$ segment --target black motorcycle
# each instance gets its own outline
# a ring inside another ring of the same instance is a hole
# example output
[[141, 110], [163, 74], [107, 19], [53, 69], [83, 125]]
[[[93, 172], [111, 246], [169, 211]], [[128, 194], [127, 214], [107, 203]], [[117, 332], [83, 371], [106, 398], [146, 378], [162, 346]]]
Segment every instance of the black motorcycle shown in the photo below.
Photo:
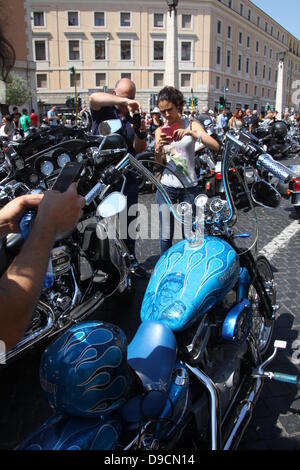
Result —
[[[11, 350], [0, 356], [1, 364], [16, 358], [22, 353], [40, 342], [50, 338], [67, 328], [71, 325], [88, 317], [99, 308], [106, 299], [113, 294], [123, 303], [131, 299], [132, 289], [129, 255], [126, 247], [118, 232], [118, 227], [109, 227], [113, 222], [96, 209], [105, 196], [109, 198], [111, 176], [105, 173], [105, 169], [114, 162], [116, 157], [124, 155], [127, 150], [123, 138], [116, 133], [102, 138], [96, 152], [95, 148], [84, 147], [85, 143], [74, 145], [74, 141], [64, 142], [64, 153], [49, 161], [46, 150], [36, 158], [30, 158], [23, 162], [23, 169], [17, 168], [12, 160], [10, 164], [13, 178], [1, 187], [0, 198], [3, 204], [17, 196], [28, 192], [33, 189], [41, 191], [51, 189], [61, 171], [70, 162], [75, 162], [82, 167], [78, 184], [78, 192], [86, 197], [86, 204], [83, 215], [76, 229], [64, 239], [57, 241], [51, 252], [51, 260], [54, 278], [54, 282], [51, 288], [43, 289], [37, 306], [23, 339]], [[1, 255], [0, 272], [4, 272], [22, 247], [24, 240], [20, 234], [9, 234], [1, 243]], [[113, 228], [115, 236], [112, 240], [107, 235]]]

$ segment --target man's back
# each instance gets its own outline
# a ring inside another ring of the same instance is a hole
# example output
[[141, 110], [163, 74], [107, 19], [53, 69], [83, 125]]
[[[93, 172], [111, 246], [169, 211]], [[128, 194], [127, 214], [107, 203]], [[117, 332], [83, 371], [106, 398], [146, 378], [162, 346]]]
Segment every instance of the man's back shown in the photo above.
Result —
[[26, 132], [29, 128], [31, 123], [30, 119], [28, 115], [22, 115], [19, 120], [19, 124], [22, 129]]

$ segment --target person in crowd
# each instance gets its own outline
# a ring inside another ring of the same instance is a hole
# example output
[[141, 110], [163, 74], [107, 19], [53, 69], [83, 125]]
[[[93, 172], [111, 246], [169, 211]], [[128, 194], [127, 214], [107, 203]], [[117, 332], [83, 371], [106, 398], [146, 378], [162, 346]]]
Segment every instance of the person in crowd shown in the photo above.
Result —
[[265, 116], [264, 119], [264, 124], [268, 124], [267, 125], [272, 123], [272, 121], [273, 123], [275, 119], [275, 115], [270, 109]]
[[217, 127], [225, 134], [228, 129], [228, 119], [227, 112], [225, 108], [224, 107], [218, 117], [217, 122]]
[[245, 112], [245, 114], [243, 118], [243, 124], [246, 130], [247, 129], [248, 131], [251, 122], [251, 118], [252, 116], [250, 108], [247, 108]]
[[31, 121], [28, 115], [28, 110], [25, 108], [23, 108], [22, 113], [22, 115], [19, 120], [19, 128], [23, 130], [25, 134], [27, 133], [31, 125]]
[[296, 126], [300, 132], [300, 115], [297, 115], [296, 120]]
[[211, 108], [208, 112], [209, 115], [214, 125], [216, 122], [216, 117], [215, 113]]
[[36, 127], [38, 127], [38, 115], [36, 114], [34, 109], [31, 109], [31, 113], [29, 117], [30, 117], [31, 125], [31, 126]]
[[17, 106], [15, 106], [13, 107], [13, 111], [12, 115], [11, 115], [14, 121], [16, 127], [19, 127], [19, 120], [21, 116], [21, 113], [19, 111]]
[[55, 106], [51, 106], [53, 107], [47, 112], [47, 116], [49, 124], [49, 125], [54, 127], [58, 125], [58, 118], [56, 112], [56, 108]]
[[285, 122], [288, 127], [288, 129], [290, 129], [292, 122], [290, 118], [290, 116], [288, 112], [286, 113], [284, 113], [283, 121]]
[[[135, 99], [136, 91], [136, 87], [133, 81], [127, 78], [122, 78], [116, 84], [112, 94], [99, 92], [94, 93], [89, 97], [92, 120], [92, 131], [94, 135], [99, 134], [99, 124], [105, 120], [114, 119], [120, 119], [122, 123], [122, 128], [119, 132], [123, 135], [128, 147], [128, 151], [134, 156], [146, 149], [146, 133], [143, 121], [140, 130], [133, 127], [133, 115], [136, 111], [141, 114], [141, 104]], [[138, 185], [136, 176], [133, 171], [128, 171], [126, 175], [127, 180], [124, 191], [124, 195], [127, 196], [127, 205], [128, 209], [138, 202]], [[130, 254], [131, 266], [131, 272], [138, 277], [145, 277], [146, 273], [144, 269], [138, 262], [135, 253], [135, 239], [127, 235], [126, 244]], [[128, 215], [128, 227], [136, 217]]]
[[[184, 104], [184, 98], [182, 93], [173, 87], [166, 86], [159, 92], [157, 100], [161, 114], [166, 120], [166, 124], [177, 128], [171, 136], [164, 133], [164, 126], [158, 128], [155, 133], [155, 160], [160, 168], [164, 169], [161, 173], [161, 182], [168, 193], [173, 203], [185, 201], [193, 202], [195, 197], [199, 192], [197, 186], [198, 182], [195, 170], [195, 143], [198, 141], [202, 142], [214, 151], [218, 151], [219, 145], [213, 138], [209, 136], [198, 121], [194, 120], [187, 123], [180, 114]], [[158, 191], [155, 198], [158, 205], [160, 224], [160, 250], [162, 255], [171, 246], [174, 233], [174, 218], [164, 200]], [[166, 160], [167, 164], [165, 168], [161, 166]], [[174, 171], [179, 176], [180, 180], [174, 175]]]
[[204, 127], [204, 125], [205, 121], [209, 121], [211, 123], [213, 122], [210, 113], [209, 115], [209, 110], [208, 106], [204, 106], [202, 109], [201, 115], [200, 113], [196, 118], [198, 122], [199, 121], [202, 126]]
[[163, 124], [163, 120], [162, 122], [160, 111], [158, 107], [155, 107], [151, 112], [151, 120], [149, 126], [149, 128], [150, 134], [154, 136], [156, 129], [162, 125]]
[[251, 121], [249, 125], [249, 132], [255, 134], [259, 126], [259, 124], [261, 121], [260, 116], [259, 118], [258, 111], [254, 109], [251, 117]]
[[243, 127], [244, 123], [244, 114], [242, 110], [243, 109], [236, 109], [231, 119], [229, 120], [228, 124], [230, 129], [237, 131], [241, 129]]
[[10, 140], [13, 140], [13, 137], [15, 132], [15, 128], [16, 128], [14, 120], [10, 114], [6, 114], [8, 115], [3, 116], [2, 121], [2, 125], [0, 129], [0, 136], [6, 137]]

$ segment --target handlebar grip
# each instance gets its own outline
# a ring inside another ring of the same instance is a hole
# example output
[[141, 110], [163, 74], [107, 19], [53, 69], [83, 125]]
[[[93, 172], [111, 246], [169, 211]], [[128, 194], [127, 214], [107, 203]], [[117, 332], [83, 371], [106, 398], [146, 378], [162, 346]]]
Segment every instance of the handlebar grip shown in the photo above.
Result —
[[258, 168], [262, 167], [269, 172], [274, 176], [278, 178], [283, 182], [286, 183], [290, 181], [292, 179], [293, 175], [290, 169], [288, 168], [284, 165], [276, 161], [268, 154], [263, 154], [258, 157], [257, 164]]
[[273, 377], [274, 379], [275, 380], [296, 385], [298, 384], [298, 381], [299, 379], [297, 375], [293, 375], [276, 372], [275, 372]]

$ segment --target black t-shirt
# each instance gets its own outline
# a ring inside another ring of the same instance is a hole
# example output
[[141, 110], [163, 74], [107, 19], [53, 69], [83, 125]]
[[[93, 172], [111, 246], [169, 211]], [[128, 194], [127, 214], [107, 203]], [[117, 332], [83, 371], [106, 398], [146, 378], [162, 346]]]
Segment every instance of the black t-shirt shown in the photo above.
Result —
[[204, 125], [205, 121], [210, 121], [211, 124], [213, 122], [210, 115], [208, 114], [201, 114], [195, 117], [195, 119], [201, 123], [203, 127], [205, 127]]
[[252, 116], [250, 116], [246, 115], [245, 117], [244, 115], [243, 122], [244, 126], [247, 128], [249, 128], [250, 123], [251, 125]]
[[257, 129], [259, 124], [260, 120], [259, 116], [254, 114], [254, 115], [251, 116], [251, 119], [252, 129]]

